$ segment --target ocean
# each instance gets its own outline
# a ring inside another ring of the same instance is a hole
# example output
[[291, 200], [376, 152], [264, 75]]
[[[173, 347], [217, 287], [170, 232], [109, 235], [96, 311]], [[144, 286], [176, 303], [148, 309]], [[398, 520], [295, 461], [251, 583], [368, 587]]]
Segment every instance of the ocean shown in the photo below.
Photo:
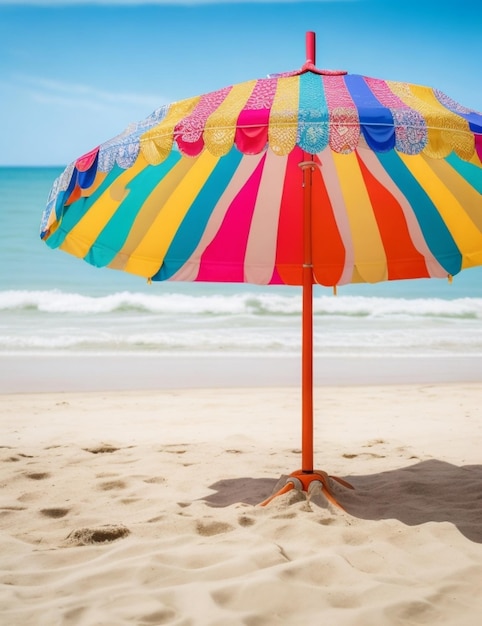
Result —
[[[282, 355], [299, 353], [301, 344], [301, 288], [288, 287], [198, 283], [147, 283], [143, 279], [113, 270], [95, 268], [61, 251], [48, 248], [39, 237], [40, 219], [52, 184], [63, 168], [2, 167], [0, 173], [0, 355], [121, 354], [125, 353]], [[322, 356], [441, 356], [482, 356], [482, 268], [475, 268], [456, 275], [451, 284], [441, 278], [340, 287], [336, 296], [329, 288], [314, 287], [314, 354]]]

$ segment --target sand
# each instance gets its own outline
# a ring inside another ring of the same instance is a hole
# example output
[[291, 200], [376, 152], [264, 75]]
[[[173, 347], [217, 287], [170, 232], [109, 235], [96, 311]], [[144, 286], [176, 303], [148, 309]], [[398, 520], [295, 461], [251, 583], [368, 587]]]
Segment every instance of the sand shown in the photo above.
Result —
[[0, 449], [0, 625], [5, 626], [116, 626], [120, 625], [225, 626], [391, 626], [424, 625], [479, 626], [482, 613], [482, 381], [318, 385], [315, 390], [315, 466], [352, 483], [354, 491], [332, 483], [333, 492], [344, 509], [331, 505], [318, 490], [308, 496], [294, 490], [260, 507], [286, 475], [300, 467], [300, 391], [297, 385], [244, 386], [238, 385], [206, 388], [78, 389], [74, 381], [64, 389], [43, 391], [27, 388], [0, 395], [1, 444]]

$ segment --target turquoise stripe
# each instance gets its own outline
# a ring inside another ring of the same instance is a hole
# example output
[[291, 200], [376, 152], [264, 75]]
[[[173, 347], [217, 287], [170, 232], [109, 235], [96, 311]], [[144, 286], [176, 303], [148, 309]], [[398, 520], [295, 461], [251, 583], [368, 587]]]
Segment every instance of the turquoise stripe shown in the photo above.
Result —
[[463, 160], [454, 153], [451, 153], [445, 160], [475, 189], [482, 195], [482, 168], [472, 163]]
[[165, 257], [164, 262], [159, 270], [151, 279], [155, 281], [167, 280], [177, 272], [192, 255], [204, 232], [208, 221], [214, 208], [227, 187], [243, 156], [239, 151], [233, 148], [227, 155], [220, 159], [192, 204], [174, 237]]
[[56, 231], [46, 240], [47, 245], [52, 248], [58, 248], [64, 242], [65, 238], [84, 216], [104, 192], [116, 179], [124, 171], [116, 165], [106, 177], [100, 186], [91, 196], [87, 197], [81, 198], [69, 206], [64, 206], [63, 202], [69, 199], [70, 191], [58, 195], [55, 210], [58, 217], [60, 216], [60, 224]]
[[321, 76], [310, 72], [300, 75], [299, 114], [297, 144], [309, 154], [314, 154], [320, 152], [328, 145], [329, 137], [329, 128], [328, 124], [329, 118], [328, 107], [326, 100]]
[[392, 150], [388, 152], [375, 154], [384, 168], [410, 204], [418, 222], [425, 240], [432, 254], [448, 274], [454, 275], [461, 271], [462, 257], [456, 244], [451, 234], [437, 209], [421, 185], [406, 167], [395, 151]]
[[120, 204], [111, 218], [99, 235], [94, 244], [84, 258], [89, 263], [97, 267], [102, 267], [110, 264], [117, 254], [122, 248], [144, 203], [158, 184], [181, 159], [180, 153], [173, 151], [166, 160], [155, 166], [147, 166], [136, 175], [126, 187], [130, 192]]

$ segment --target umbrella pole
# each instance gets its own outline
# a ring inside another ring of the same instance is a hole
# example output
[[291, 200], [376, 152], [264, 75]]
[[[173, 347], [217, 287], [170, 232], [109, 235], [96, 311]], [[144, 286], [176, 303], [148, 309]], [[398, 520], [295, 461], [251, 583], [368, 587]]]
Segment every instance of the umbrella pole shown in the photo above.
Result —
[[312, 173], [316, 163], [310, 159], [300, 163], [303, 173], [303, 257], [302, 280], [302, 472], [308, 474], [313, 473], [314, 465], [313, 438], [313, 276], [312, 253], [312, 219], [311, 215], [312, 207]]
[[[299, 164], [303, 174], [303, 258], [302, 281], [302, 447], [302, 472], [306, 474], [312, 474], [314, 470], [313, 431], [313, 275], [312, 252], [312, 175], [316, 164], [313, 156], [305, 153], [303, 162]], [[310, 31], [306, 33], [306, 63], [315, 65], [316, 60], [316, 41], [314, 32]]]
[[319, 166], [314, 160], [313, 155], [305, 155], [305, 160], [298, 164], [303, 172], [303, 256], [302, 279], [302, 448], [301, 452], [302, 468], [292, 473], [282, 488], [261, 503], [261, 506], [266, 506], [274, 499], [294, 489], [305, 492], [309, 495], [314, 486], [318, 486], [328, 501], [339, 508], [343, 508], [332, 493], [330, 479], [335, 481], [347, 488], [353, 489], [352, 485], [338, 477], [329, 475], [323, 470], [314, 470], [313, 424], [314, 420], [313, 401], [313, 281], [314, 283], [312, 252], [312, 182], [314, 169]]

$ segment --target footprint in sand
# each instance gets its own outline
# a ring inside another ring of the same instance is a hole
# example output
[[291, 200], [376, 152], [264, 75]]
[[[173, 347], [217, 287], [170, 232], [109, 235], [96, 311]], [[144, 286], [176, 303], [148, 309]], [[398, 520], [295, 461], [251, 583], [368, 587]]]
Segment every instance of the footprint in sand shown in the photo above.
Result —
[[246, 515], [241, 515], [238, 519], [238, 524], [243, 527], [248, 527], [253, 525], [256, 523], [254, 519]]
[[234, 529], [231, 525], [224, 522], [220, 522], [216, 521], [204, 523], [199, 520], [196, 525], [196, 530], [199, 535], [206, 536], [211, 536], [232, 531]]
[[166, 480], [164, 477], [158, 476], [154, 476], [154, 477], [143, 479], [143, 483], [144, 482], [148, 484], [161, 484], [167, 481]]
[[167, 446], [160, 452], [165, 452], [168, 454], [186, 454], [187, 450], [185, 446], [186, 446], [186, 444], [182, 444], [178, 445], [174, 444], [171, 444]]
[[110, 444], [100, 444], [100, 445], [92, 447], [87, 448], [83, 448], [84, 451], [89, 452], [93, 454], [103, 454], [116, 452], [120, 449]]
[[94, 528], [87, 527], [74, 530], [67, 536], [66, 541], [69, 545], [83, 546], [87, 545], [109, 543], [126, 537], [130, 534], [130, 530], [126, 527], [122, 525], [106, 525]]
[[367, 453], [363, 452], [363, 453], [356, 454], [358, 453], [346, 453], [342, 454], [342, 457], [347, 459], [362, 458], [368, 459], [371, 458], [387, 458], [383, 455], [372, 453]]
[[106, 491], [119, 489], [123, 489], [127, 487], [127, 485], [124, 481], [120, 480], [114, 480], [110, 481], [106, 481], [100, 484], [98, 487], [101, 490]]
[[48, 508], [44, 509], [41, 509], [40, 512], [42, 515], [50, 518], [57, 519], [64, 517], [69, 513], [70, 509], [66, 508]]
[[13, 505], [10, 506], [6, 505], [8, 506], [4, 506], [0, 507], [0, 518], [6, 517], [16, 512], [22, 511], [26, 510], [26, 507]]
[[33, 480], [42, 480], [46, 479], [50, 477], [50, 474], [47, 472], [33, 472], [29, 473], [26, 473], [25, 476], [30, 479]]
[[[30, 455], [22, 453], [18, 453], [17, 455], [13, 455], [13, 454], [1, 460], [4, 462], [18, 462], [22, 459], [26, 458], [27, 459], [34, 458], [33, 455]], [[12, 449], [12, 448], [5, 446], [3, 446], [3, 448], [8, 449]]]

